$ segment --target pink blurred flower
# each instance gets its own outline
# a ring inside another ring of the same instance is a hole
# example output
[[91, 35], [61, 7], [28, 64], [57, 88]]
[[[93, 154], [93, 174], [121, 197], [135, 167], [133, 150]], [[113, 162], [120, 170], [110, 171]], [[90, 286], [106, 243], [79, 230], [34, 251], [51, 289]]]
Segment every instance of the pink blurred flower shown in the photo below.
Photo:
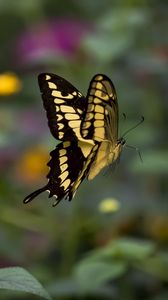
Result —
[[65, 20], [61, 19], [56, 21], [43, 23], [35, 25], [28, 31], [23, 33], [21, 37], [18, 39], [17, 48], [17, 55], [20, 61], [26, 63], [32, 62], [47, 57], [59, 55], [58, 56], [65, 56], [72, 57], [78, 50], [82, 40], [85, 35], [90, 31], [91, 27], [89, 24], [79, 20], [69, 19]]
[[[41, 116], [39, 112], [36, 110], [30, 109], [26, 109], [28, 110], [23, 110], [17, 114], [17, 122], [16, 124], [17, 128], [17, 132], [19, 132], [25, 136], [29, 137], [29, 136], [33, 137], [37, 137], [44, 136], [45, 133], [48, 134], [48, 128], [46, 120], [46, 116], [45, 113]], [[42, 102], [41, 105], [42, 107]]]

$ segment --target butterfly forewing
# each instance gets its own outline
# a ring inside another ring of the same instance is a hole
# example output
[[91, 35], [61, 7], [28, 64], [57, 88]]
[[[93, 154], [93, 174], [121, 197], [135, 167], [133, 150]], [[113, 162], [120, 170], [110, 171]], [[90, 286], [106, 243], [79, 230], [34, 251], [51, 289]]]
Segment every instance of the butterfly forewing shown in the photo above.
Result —
[[99, 74], [101, 75], [95, 75], [92, 80], [89, 87], [87, 97], [88, 100], [86, 110], [82, 121], [81, 128], [81, 133], [83, 138], [101, 142], [101, 141], [113, 138], [116, 142], [118, 135], [118, 108], [116, 92], [113, 84], [107, 76]]
[[82, 116], [86, 106], [86, 100], [79, 91], [68, 82], [64, 79], [56, 75], [49, 73], [43, 73], [38, 76], [38, 80], [40, 88], [42, 95], [44, 106], [47, 112], [48, 124], [51, 132], [55, 138], [63, 141], [72, 140], [77, 140], [81, 138], [80, 129]]

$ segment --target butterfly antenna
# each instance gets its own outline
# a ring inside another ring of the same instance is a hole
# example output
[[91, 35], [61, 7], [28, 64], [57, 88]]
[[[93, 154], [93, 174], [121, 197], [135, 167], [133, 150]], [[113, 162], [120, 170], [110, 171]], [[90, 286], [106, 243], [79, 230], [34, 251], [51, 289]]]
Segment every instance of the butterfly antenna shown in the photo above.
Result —
[[131, 131], [136, 128], [141, 124], [144, 122], [144, 117], [142, 116], [140, 121], [135, 125], [129, 129], [125, 132], [124, 133], [122, 136], [122, 138], [125, 136]]
[[143, 163], [143, 161], [141, 153], [139, 149], [139, 148], [129, 145], [125, 145], [125, 147], [132, 149], [134, 149], [136, 151], [139, 156], [141, 162]]

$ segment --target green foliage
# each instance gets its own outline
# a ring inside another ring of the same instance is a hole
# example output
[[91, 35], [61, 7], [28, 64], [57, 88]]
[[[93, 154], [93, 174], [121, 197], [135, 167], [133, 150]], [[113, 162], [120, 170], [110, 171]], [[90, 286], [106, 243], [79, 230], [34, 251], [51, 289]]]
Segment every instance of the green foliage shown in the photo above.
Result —
[[1, 268], [0, 271], [0, 289], [4, 289], [29, 293], [39, 296], [48, 300], [52, 300], [48, 293], [42, 286], [32, 275], [22, 268], [18, 267], [9, 267], [7, 268]]
[[84, 44], [88, 52], [93, 55], [94, 59], [103, 61], [105, 63], [112, 61], [123, 55], [133, 46], [138, 26], [143, 27], [147, 25], [147, 21], [149, 21], [149, 17], [145, 11], [137, 8], [137, 9], [115, 8], [109, 10], [107, 14], [106, 14], [98, 20], [97, 19], [98, 25], [98, 30], [97, 34], [93, 33], [86, 38]]
[[113, 261], [110, 265], [108, 262], [96, 261], [91, 262], [90, 260], [88, 263], [85, 261], [83, 262], [82, 262], [76, 267], [75, 274], [76, 279], [82, 290], [93, 290], [97, 288], [108, 281], [119, 277], [120, 276], [121, 276], [126, 269], [126, 265], [122, 262]]
[[[165, 253], [158, 251], [156, 245], [152, 242], [134, 239], [118, 239], [107, 244], [106, 246], [87, 254], [87, 256], [77, 263], [70, 278], [52, 284], [49, 288], [53, 295], [61, 295], [66, 296], [67, 294], [76, 296], [80, 294], [87, 295], [102, 293], [108, 297], [109, 293], [113, 294], [113, 287], [108, 287], [106, 283], [122, 278], [133, 270], [140, 271], [148, 274], [148, 276], [153, 276], [166, 282], [168, 281], [168, 256], [166, 252]], [[117, 281], [116, 281], [116, 288], [118, 288]], [[79, 287], [76, 290], [75, 287]]]

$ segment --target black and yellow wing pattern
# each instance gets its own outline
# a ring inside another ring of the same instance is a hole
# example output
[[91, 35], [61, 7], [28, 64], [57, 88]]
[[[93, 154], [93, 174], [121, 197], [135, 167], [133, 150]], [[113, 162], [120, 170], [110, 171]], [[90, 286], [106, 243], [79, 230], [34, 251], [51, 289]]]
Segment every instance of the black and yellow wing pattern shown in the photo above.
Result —
[[94, 160], [91, 165], [88, 174], [88, 179], [90, 180], [94, 178], [103, 168], [109, 165], [113, 162], [119, 157], [121, 150], [122, 146], [126, 142], [122, 139], [118, 139], [118, 104], [116, 92], [115, 88], [112, 82], [106, 75], [99, 74], [94, 76], [90, 83], [87, 95], [87, 105], [85, 111], [84, 117], [81, 124], [81, 135], [86, 139], [91, 139], [95, 142], [99, 144], [98, 150]]
[[109, 124], [111, 126], [112, 136], [115, 141], [118, 137], [118, 106], [116, 92], [113, 84], [107, 76], [103, 75], [95, 75], [91, 81], [90, 84], [87, 95], [87, 102], [86, 106], [85, 115], [82, 120], [81, 129], [81, 133], [84, 138], [88, 139], [92, 139], [100, 142], [106, 139], [110, 139], [107, 136], [107, 128]]
[[52, 134], [56, 139], [64, 141], [71, 140], [78, 140], [80, 137], [80, 126], [82, 117], [86, 104], [86, 100], [78, 90], [74, 87], [67, 81], [59, 76], [49, 73], [47, 74], [43, 73], [38, 76], [38, 81], [43, 100], [43, 104], [47, 114], [48, 122], [49, 127]]
[[48, 123], [51, 132], [55, 138], [62, 142], [50, 153], [51, 159], [48, 164], [50, 170], [47, 176], [48, 182], [45, 186], [27, 196], [24, 200], [24, 203], [28, 203], [39, 194], [47, 190], [50, 197], [54, 196], [57, 201], [53, 204], [58, 204], [63, 198], [72, 199], [82, 181], [87, 177], [89, 180], [94, 178], [104, 167], [109, 165], [119, 157], [123, 143], [118, 137], [118, 108], [116, 92], [114, 86], [111, 81], [107, 76], [99, 74], [94, 76], [90, 83], [86, 98], [74, 87], [66, 80], [56, 75], [49, 73], [43, 73], [39, 75], [39, 84], [42, 96], [44, 107], [47, 113]]

